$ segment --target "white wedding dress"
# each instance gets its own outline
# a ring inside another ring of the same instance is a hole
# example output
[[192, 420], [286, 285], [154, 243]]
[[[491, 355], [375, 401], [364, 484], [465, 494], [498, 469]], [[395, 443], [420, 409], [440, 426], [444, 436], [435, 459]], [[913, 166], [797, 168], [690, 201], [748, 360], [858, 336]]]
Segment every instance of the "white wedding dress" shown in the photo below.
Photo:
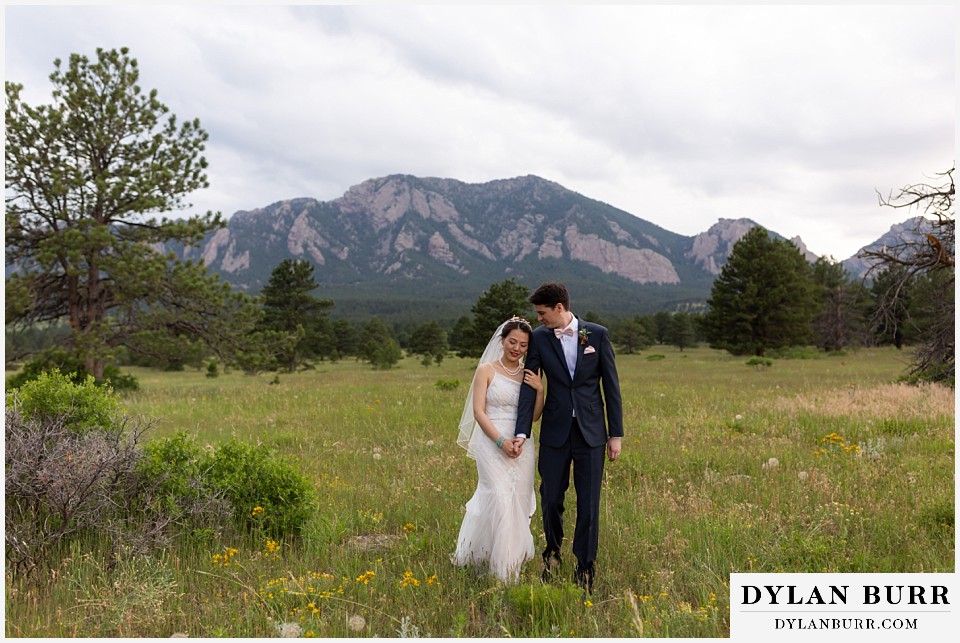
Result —
[[[522, 564], [534, 557], [535, 550], [529, 522], [537, 507], [534, 490], [535, 448], [532, 438], [527, 440], [519, 458], [509, 458], [492, 440], [481, 434], [476, 442], [475, 453], [479, 480], [475, 493], [466, 505], [466, 510], [452, 562], [460, 566], [474, 564], [486, 569], [504, 582], [516, 582]], [[487, 388], [486, 399], [486, 413], [493, 424], [509, 439], [514, 436], [520, 387], [520, 383], [497, 373]]]

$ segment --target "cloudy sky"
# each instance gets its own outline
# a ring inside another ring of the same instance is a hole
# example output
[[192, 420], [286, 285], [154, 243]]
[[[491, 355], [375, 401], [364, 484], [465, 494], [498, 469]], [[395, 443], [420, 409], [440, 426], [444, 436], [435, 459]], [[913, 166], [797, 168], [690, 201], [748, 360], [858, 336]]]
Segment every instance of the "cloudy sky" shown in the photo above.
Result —
[[453, 178], [472, 183], [534, 174], [684, 235], [702, 233], [720, 218], [748, 217], [788, 237], [799, 235], [813, 252], [843, 260], [913, 213], [879, 207], [877, 196], [951, 168], [955, 157], [955, 7], [942, 5], [847, 6], [468, 6], [221, 6], [201, 4], [189, 6], [5, 6], [5, 80], [24, 84], [27, 103], [48, 103], [53, 59], [125, 46], [140, 63], [142, 88], [155, 90], [180, 120], [198, 118], [209, 134], [210, 188], [191, 195], [192, 211], [219, 210], [226, 216], [298, 196], [331, 201], [361, 181], [394, 173]]

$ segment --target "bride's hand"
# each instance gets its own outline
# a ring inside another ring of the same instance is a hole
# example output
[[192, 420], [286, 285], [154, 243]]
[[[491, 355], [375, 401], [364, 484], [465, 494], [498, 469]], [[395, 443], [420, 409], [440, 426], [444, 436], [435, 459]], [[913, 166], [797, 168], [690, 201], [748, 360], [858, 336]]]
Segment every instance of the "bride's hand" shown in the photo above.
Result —
[[525, 369], [524, 372], [523, 382], [535, 390], [539, 392], [543, 391], [543, 384], [540, 376], [529, 369]]
[[502, 446], [502, 450], [506, 456], [512, 459], [519, 457], [522, 451], [522, 440], [515, 438], [504, 441]]

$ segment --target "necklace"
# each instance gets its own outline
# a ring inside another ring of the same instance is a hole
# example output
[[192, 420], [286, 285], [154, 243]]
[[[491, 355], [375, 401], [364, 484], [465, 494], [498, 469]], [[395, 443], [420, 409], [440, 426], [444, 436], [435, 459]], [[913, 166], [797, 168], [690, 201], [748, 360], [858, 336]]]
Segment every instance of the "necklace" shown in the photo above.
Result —
[[515, 370], [511, 370], [506, 367], [502, 361], [502, 357], [498, 357], [498, 360], [504, 372], [508, 374], [513, 376], [517, 375], [522, 371], [523, 367], [522, 363], [518, 362], [518, 366]]

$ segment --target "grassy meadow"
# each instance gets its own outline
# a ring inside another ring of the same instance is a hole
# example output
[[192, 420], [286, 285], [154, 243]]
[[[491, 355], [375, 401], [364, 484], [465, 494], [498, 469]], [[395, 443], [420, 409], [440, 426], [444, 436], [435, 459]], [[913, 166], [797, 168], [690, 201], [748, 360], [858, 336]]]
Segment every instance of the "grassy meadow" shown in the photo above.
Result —
[[[711, 350], [659, 348], [618, 357], [626, 434], [621, 461], [606, 466], [597, 580], [594, 595], [585, 602], [571, 582], [540, 585], [538, 560], [526, 564], [519, 586], [505, 587], [492, 578], [450, 565], [464, 506], [476, 487], [476, 466], [456, 444], [456, 426], [475, 361], [453, 358], [427, 368], [412, 356], [386, 372], [350, 360], [294, 374], [247, 376], [235, 372], [208, 379], [203, 372], [162, 373], [135, 369], [142, 389], [123, 398], [131, 414], [157, 418], [153, 438], [184, 431], [205, 445], [233, 437], [267, 443], [297, 461], [319, 491], [315, 517], [300, 538], [280, 543], [252, 536], [241, 541], [188, 540], [152, 558], [129, 558], [108, 566], [94, 542], [64, 550], [38, 583], [6, 582], [6, 636], [148, 636], [261, 637], [287, 635], [327, 637], [724, 637], [729, 635], [728, 574], [734, 572], [951, 572], [954, 568], [954, 391], [945, 387], [897, 385], [908, 356], [891, 349], [870, 349], [808, 359], [774, 360], [771, 367], [747, 366], [746, 359]], [[565, 576], [572, 582], [574, 495], [571, 484], [566, 515]], [[537, 548], [543, 548], [539, 510], [531, 522]], [[458, 388], [437, 386], [457, 379]]]

